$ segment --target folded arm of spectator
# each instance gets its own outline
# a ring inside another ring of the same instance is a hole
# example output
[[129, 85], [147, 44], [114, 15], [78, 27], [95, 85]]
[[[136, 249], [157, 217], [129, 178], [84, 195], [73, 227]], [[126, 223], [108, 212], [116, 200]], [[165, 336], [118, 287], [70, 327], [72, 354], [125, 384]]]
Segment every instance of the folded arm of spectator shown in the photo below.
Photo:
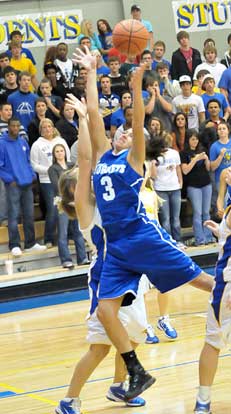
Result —
[[220, 153], [216, 159], [212, 161], [211, 162], [211, 170], [214, 171], [219, 167], [223, 159], [224, 155], [226, 151], [226, 148], [222, 148], [220, 151]]
[[50, 108], [50, 109], [54, 114], [55, 116], [59, 118], [61, 117], [60, 114], [60, 110], [53, 105], [51, 99], [51, 97], [46, 97], [48, 96], [44, 97], [45, 100], [47, 104], [48, 108]]

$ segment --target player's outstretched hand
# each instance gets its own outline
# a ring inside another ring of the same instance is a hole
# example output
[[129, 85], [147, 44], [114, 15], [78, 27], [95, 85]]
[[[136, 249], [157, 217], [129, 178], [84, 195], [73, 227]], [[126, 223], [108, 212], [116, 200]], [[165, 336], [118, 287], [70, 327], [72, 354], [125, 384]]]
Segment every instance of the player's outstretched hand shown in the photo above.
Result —
[[72, 94], [67, 94], [65, 99], [65, 103], [66, 101], [77, 113], [79, 117], [84, 118], [87, 116], [87, 107], [86, 102], [84, 98], [81, 98], [81, 101]]
[[73, 56], [72, 60], [74, 63], [84, 67], [88, 71], [95, 70], [96, 68], [96, 56], [92, 56], [87, 46], [84, 46], [86, 52], [84, 53], [81, 49], [77, 48], [73, 54]]
[[219, 223], [218, 225], [215, 221], [211, 220], [207, 220], [204, 222], [204, 226], [206, 226], [209, 230], [213, 232], [213, 233], [217, 238], [219, 235]]
[[133, 73], [134, 73], [132, 78], [133, 84], [133, 88], [134, 88], [139, 85], [142, 81], [144, 72], [146, 68], [146, 65], [144, 64], [140, 64], [140, 66], [135, 69]]

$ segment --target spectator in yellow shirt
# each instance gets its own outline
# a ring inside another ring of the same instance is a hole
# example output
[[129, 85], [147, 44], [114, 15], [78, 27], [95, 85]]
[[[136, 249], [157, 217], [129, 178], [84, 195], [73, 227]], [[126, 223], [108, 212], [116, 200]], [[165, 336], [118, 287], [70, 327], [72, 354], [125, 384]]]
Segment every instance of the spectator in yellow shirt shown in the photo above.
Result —
[[36, 91], [39, 85], [39, 84], [38, 80], [36, 76], [37, 70], [31, 60], [25, 57], [21, 54], [22, 48], [21, 44], [18, 42], [12, 41], [10, 45], [10, 48], [12, 55], [10, 62], [10, 64], [15, 70], [19, 72], [26, 71], [30, 73], [31, 77], [31, 81], [33, 86]]
[[[205, 90], [202, 87], [202, 85], [205, 75], [210, 74], [209, 70], [205, 69], [201, 69], [197, 74], [196, 77], [198, 79], [194, 81], [194, 85], [192, 88], [192, 93], [193, 93], [200, 96], [204, 94], [205, 94]], [[216, 87], [214, 88], [214, 92], [219, 93], [220, 91], [220, 89]]]

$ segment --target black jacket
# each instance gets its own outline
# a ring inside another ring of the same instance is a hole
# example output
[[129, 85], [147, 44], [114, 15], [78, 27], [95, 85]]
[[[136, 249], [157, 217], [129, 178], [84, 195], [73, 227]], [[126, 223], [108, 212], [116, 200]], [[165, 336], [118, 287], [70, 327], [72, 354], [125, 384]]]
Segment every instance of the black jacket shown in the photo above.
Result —
[[74, 125], [73, 125], [64, 118], [61, 118], [55, 125], [60, 134], [61, 137], [64, 138], [70, 148], [77, 139], [78, 133], [78, 131]]
[[193, 74], [197, 66], [202, 63], [200, 52], [196, 49], [192, 48], [192, 72], [190, 72], [185, 58], [180, 49], [179, 47], [172, 55], [171, 70], [171, 75], [172, 79], [180, 80], [179, 79], [179, 77], [183, 75], [189, 75], [193, 80]]

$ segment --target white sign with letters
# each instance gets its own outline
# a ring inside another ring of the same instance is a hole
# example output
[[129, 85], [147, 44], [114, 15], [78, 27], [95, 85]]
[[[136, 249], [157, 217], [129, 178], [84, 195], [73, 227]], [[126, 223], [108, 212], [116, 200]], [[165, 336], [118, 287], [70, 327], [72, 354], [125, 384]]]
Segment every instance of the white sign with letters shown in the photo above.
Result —
[[198, 0], [200, 1], [192, 0], [181, 1], [172, 1], [172, 5], [174, 17], [176, 33], [182, 30], [193, 32], [200, 31], [216, 30], [227, 29], [231, 29], [231, 0], [216, 1], [208, 0]]
[[8, 48], [7, 44], [10, 38], [10, 33], [14, 30], [19, 30], [23, 35], [23, 46], [36, 47], [47, 45], [54, 45], [60, 42], [71, 43], [76, 42], [76, 38], [80, 33], [80, 24], [82, 20], [82, 10], [65, 10], [67, 11], [54, 12], [38, 13], [21, 15], [11, 16], [0, 16], [0, 49], [4, 50]]

